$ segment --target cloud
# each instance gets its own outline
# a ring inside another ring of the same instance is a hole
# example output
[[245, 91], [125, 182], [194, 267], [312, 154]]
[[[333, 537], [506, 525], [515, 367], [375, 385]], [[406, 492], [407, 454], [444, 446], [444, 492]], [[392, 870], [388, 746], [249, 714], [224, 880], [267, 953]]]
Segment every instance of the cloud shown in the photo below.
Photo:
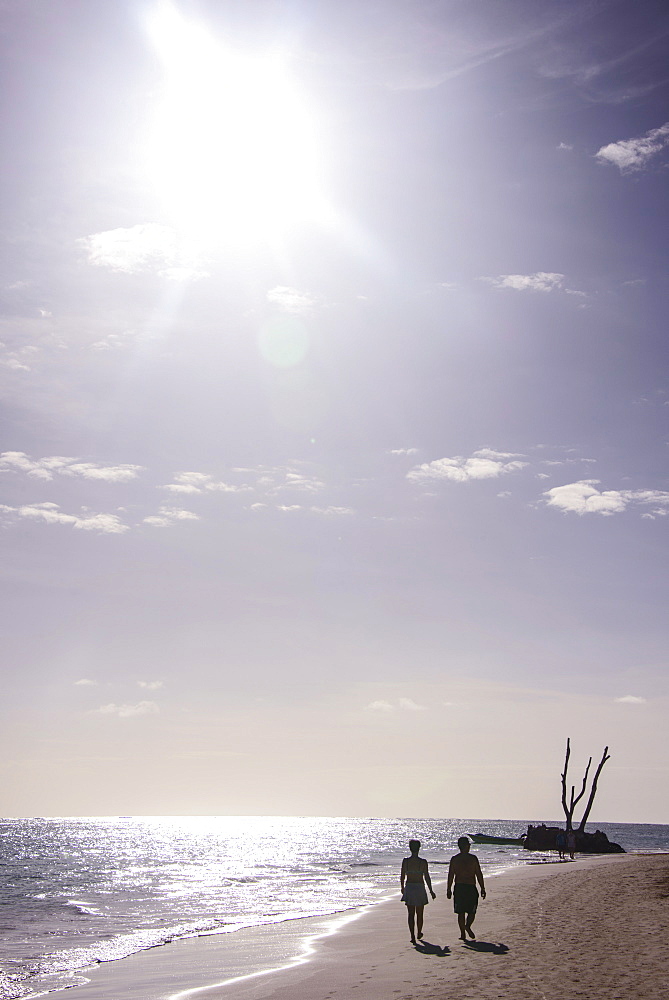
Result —
[[398, 704], [401, 709], [407, 710], [412, 712], [425, 710], [425, 706], [418, 704], [410, 698], [403, 697], [399, 699]]
[[163, 687], [163, 682], [159, 680], [149, 681], [139, 680], [137, 684], [140, 688], [151, 691], [157, 690]]
[[354, 514], [354, 510], [351, 508], [332, 505], [324, 507], [313, 506], [309, 508], [311, 512], [328, 516], [330, 515], [335, 516], [346, 516]]
[[74, 463], [59, 470], [62, 475], [71, 476], [79, 476], [86, 479], [110, 482], [127, 482], [136, 478], [141, 466], [126, 464], [106, 467], [91, 463]]
[[255, 490], [268, 496], [276, 496], [286, 491], [316, 493], [323, 489], [325, 484], [318, 478], [301, 468], [297, 463], [281, 467], [235, 468], [229, 471], [235, 476], [243, 475], [247, 479], [255, 480], [253, 486], [249, 482], [231, 483], [215, 480], [210, 474], [187, 471], [175, 475], [173, 483], [163, 485], [159, 488], [175, 493], [198, 494], [210, 492], [240, 493]]
[[650, 159], [669, 145], [669, 121], [660, 127], [649, 131], [643, 136], [611, 143], [600, 148], [594, 157], [601, 163], [610, 163], [618, 167], [622, 174], [642, 170]]
[[154, 701], [142, 701], [134, 705], [126, 704], [117, 705], [116, 703], [110, 703], [101, 707], [96, 710], [96, 714], [110, 715], [114, 715], [120, 718], [127, 718], [159, 713], [159, 707]]
[[573, 145], [562, 142], [560, 142], [556, 148], [559, 150], [568, 151], [572, 151], [574, 147], [573, 146]]
[[54, 471], [58, 471], [65, 464], [75, 460], [56, 456], [34, 460], [22, 452], [7, 451], [0, 454], [0, 471], [15, 470], [23, 471], [33, 478], [40, 478], [46, 480], [52, 480]]
[[424, 711], [426, 707], [417, 703], [413, 699], [402, 697], [394, 704], [384, 699], [376, 700], [367, 705], [367, 709], [371, 711], [383, 713], [389, 713], [393, 712], [397, 709], [405, 711], [414, 712]]
[[74, 682], [74, 686], [97, 686], [97, 682], [93, 680], [86, 678], [82, 678]]
[[516, 274], [499, 275], [495, 278], [483, 279], [488, 281], [498, 288], [508, 288], [520, 291], [535, 291], [548, 292], [562, 288], [565, 275], [560, 273], [548, 272], [536, 272], [528, 275]]
[[173, 483], [164, 485], [159, 488], [173, 492], [188, 494], [200, 494], [207, 491], [212, 492], [243, 492], [253, 488], [246, 484], [238, 485], [232, 485], [219, 481], [215, 481], [211, 475], [198, 472], [183, 472], [176, 475]]
[[103, 466], [97, 463], [83, 462], [71, 457], [55, 456], [33, 459], [24, 452], [3, 452], [0, 456], [0, 471], [22, 471], [31, 477], [46, 480], [53, 480], [55, 474], [108, 482], [127, 482], [136, 478], [143, 467], [138, 465], [125, 464], [113, 466]]
[[303, 315], [311, 312], [315, 304], [315, 300], [308, 293], [302, 292], [290, 286], [277, 286], [267, 292], [267, 298], [269, 302], [278, 307], [281, 311], [296, 315]]
[[119, 228], [90, 235], [77, 241], [87, 253], [89, 263], [123, 273], [154, 273], [172, 280], [207, 277], [209, 273], [202, 269], [196, 254], [181, 242], [177, 233], [169, 227], [153, 223], [147, 223], [128, 228]]
[[0, 513], [14, 514], [16, 517], [35, 520], [41, 520], [51, 524], [58, 524], [69, 525], [78, 530], [91, 531], [110, 534], [120, 534], [129, 530], [128, 526], [122, 523], [119, 517], [113, 514], [103, 514], [87, 515], [82, 517], [63, 512], [57, 504], [50, 502], [40, 503], [15, 507], [0, 504]]
[[627, 696], [618, 697], [613, 700], [618, 703], [629, 704], [644, 704], [648, 701], [645, 697], [630, 695], [625, 695]]
[[316, 476], [301, 468], [297, 462], [283, 467], [259, 467], [255, 469], [241, 469], [232, 471], [247, 473], [256, 477], [256, 489], [268, 496], [276, 496], [284, 492], [300, 492], [313, 493], [320, 492], [325, 486], [324, 482]]
[[199, 520], [199, 516], [193, 512], [182, 509], [161, 506], [157, 515], [152, 515], [144, 518], [143, 523], [156, 527], [167, 527], [172, 525], [179, 521], [190, 520]]
[[116, 351], [121, 349], [128, 345], [136, 335], [136, 331], [130, 329], [120, 333], [111, 333], [104, 338], [91, 344], [91, 348], [98, 351]]
[[652, 512], [642, 515], [651, 518], [656, 515], [663, 516], [666, 512], [665, 508], [669, 503], [669, 492], [654, 490], [615, 490], [601, 491], [596, 488], [601, 481], [595, 479], [581, 481], [552, 488], [542, 495], [548, 498], [545, 502], [548, 506], [556, 507], [566, 513], [574, 513], [581, 515], [593, 513], [608, 516], [622, 512], [629, 506], [635, 504], [654, 504], [658, 505]]
[[324, 483], [314, 476], [305, 475], [304, 473], [288, 470], [287, 469], [283, 483], [279, 483], [274, 487], [275, 491], [285, 490], [289, 489], [307, 492], [317, 492], [324, 488]]
[[586, 480], [559, 487], [555, 487], [545, 492], [544, 496], [548, 497], [547, 505], [556, 507], [566, 512], [572, 512], [581, 515], [588, 513], [596, 513], [607, 516], [623, 511], [627, 507], [627, 502], [620, 491], [608, 491], [600, 492], [595, 486], [600, 480]]
[[392, 455], [404, 456], [408, 456], [413, 455], [418, 453], [418, 448], [400, 448], [398, 449], [390, 449], [389, 453]]
[[38, 348], [33, 345], [27, 345], [15, 350], [8, 350], [5, 343], [0, 342], [0, 350], [5, 352], [0, 357], [0, 366], [15, 371], [31, 371], [31, 366], [27, 362], [31, 360], [38, 352]]
[[524, 468], [529, 463], [521, 461], [515, 453], [504, 453], [485, 448], [477, 451], [468, 459], [460, 456], [438, 459], [415, 467], [407, 473], [406, 478], [412, 482], [423, 483], [444, 480], [455, 482], [465, 482], [476, 479], [489, 479]]

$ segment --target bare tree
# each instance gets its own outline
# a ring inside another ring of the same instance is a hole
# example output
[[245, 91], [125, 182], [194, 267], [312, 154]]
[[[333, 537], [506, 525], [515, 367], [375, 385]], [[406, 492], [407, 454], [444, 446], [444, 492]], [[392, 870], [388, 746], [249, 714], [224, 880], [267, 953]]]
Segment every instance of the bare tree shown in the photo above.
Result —
[[[562, 804], [566, 819], [566, 827], [567, 831], [573, 830], [573, 815], [577, 804], [584, 796], [587, 786], [587, 780], [592, 761], [590, 756], [584, 775], [580, 792], [575, 795], [575, 786], [571, 786], [569, 801], [567, 797], [567, 777], [569, 761], [571, 751], [569, 737], [567, 742], [564, 765], [564, 769], [561, 776], [562, 786]], [[608, 747], [605, 747], [601, 760], [594, 776], [587, 805], [578, 829], [582, 834], [593, 804], [597, 788], [598, 779], [605, 763], [610, 757], [608, 753]]]

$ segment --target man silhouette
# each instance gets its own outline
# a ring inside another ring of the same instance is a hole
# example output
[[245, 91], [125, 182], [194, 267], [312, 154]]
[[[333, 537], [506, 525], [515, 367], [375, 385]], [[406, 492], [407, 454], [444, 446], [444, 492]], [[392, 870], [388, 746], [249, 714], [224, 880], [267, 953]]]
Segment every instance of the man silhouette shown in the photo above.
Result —
[[[458, 839], [459, 854], [453, 856], [450, 861], [447, 885], [447, 898], [453, 897], [455, 914], [457, 914], [461, 940], [466, 941], [467, 933], [471, 939], [476, 939], [472, 928], [478, 904], [479, 894], [476, 887], [477, 880], [481, 890], [481, 898], [486, 899], [486, 891], [479, 861], [477, 857], [470, 853], [470, 842], [468, 838], [463, 836]], [[452, 893], [453, 880], [455, 885]]]

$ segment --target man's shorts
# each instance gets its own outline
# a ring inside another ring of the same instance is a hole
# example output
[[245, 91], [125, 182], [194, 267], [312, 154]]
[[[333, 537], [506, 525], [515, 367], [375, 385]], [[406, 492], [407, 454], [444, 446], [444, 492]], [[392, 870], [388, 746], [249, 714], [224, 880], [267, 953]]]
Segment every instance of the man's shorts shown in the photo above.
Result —
[[479, 894], [475, 885], [465, 884], [460, 883], [454, 886], [453, 895], [454, 910], [456, 914], [475, 914], [477, 907], [479, 898]]

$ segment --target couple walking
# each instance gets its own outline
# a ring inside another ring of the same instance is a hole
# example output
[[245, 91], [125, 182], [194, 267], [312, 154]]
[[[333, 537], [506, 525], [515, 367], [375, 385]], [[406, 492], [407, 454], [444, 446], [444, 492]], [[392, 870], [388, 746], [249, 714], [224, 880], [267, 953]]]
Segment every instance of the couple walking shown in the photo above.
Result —
[[[481, 896], [485, 900], [486, 892], [478, 858], [470, 852], [470, 840], [462, 836], [458, 841], [459, 853], [450, 859], [447, 886], [447, 899], [453, 897], [455, 914], [457, 914], [461, 940], [476, 939], [472, 927], [476, 913], [479, 897], [476, 882], [480, 884]], [[429, 902], [425, 885], [434, 900], [436, 896], [433, 890], [426, 860], [419, 857], [420, 841], [412, 839], [409, 843], [411, 856], [403, 859], [400, 880], [403, 902], [407, 905], [408, 922], [412, 944], [423, 937], [423, 907]]]

